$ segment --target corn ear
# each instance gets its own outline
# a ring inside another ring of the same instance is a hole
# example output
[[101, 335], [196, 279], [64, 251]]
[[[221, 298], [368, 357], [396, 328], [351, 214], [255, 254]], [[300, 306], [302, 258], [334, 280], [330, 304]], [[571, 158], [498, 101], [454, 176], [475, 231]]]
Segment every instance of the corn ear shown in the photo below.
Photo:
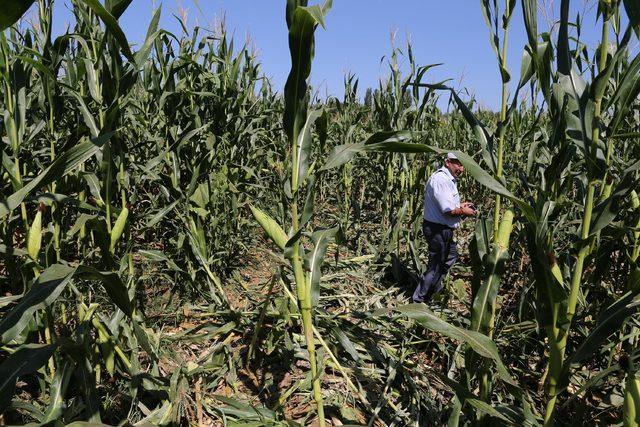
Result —
[[503, 250], [508, 249], [510, 237], [513, 229], [513, 225], [514, 213], [511, 209], [504, 212], [503, 218], [499, 225], [496, 243]]
[[128, 207], [124, 207], [118, 216], [118, 217], [111, 231], [110, 240], [110, 250], [113, 254], [116, 245], [123, 233], [127, 220], [129, 212]]
[[623, 424], [625, 427], [638, 426], [640, 422], [640, 378], [636, 377], [635, 372], [629, 372], [627, 375], [625, 387], [625, 393], [623, 407]]
[[98, 338], [97, 343], [100, 345], [102, 354], [107, 371], [109, 375], [113, 376], [115, 372], [115, 351], [114, 345], [111, 339], [111, 336], [105, 327], [95, 316], [92, 320], [92, 324], [96, 329], [98, 333]]
[[29, 230], [28, 235], [28, 242], [27, 247], [29, 256], [32, 260], [36, 261], [40, 252], [42, 240], [42, 212], [44, 209], [44, 204], [41, 203], [34, 219]]
[[272, 240], [280, 249], [284, 250], [288, 237], [280, 225], [272, 218], [267, 214], [254, 206], [250, 206], [251, 211], [254, 217], [262, 227], [267, 234]]

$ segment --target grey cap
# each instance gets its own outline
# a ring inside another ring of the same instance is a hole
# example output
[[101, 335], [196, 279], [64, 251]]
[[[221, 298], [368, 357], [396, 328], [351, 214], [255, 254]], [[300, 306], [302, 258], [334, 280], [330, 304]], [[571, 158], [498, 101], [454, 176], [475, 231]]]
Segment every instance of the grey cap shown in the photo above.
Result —
[[458, 159], [456, 155], [454, 153], [450, 152], [448, 152], [446, 158], [449, 159], [456, 159], [456, 160]]

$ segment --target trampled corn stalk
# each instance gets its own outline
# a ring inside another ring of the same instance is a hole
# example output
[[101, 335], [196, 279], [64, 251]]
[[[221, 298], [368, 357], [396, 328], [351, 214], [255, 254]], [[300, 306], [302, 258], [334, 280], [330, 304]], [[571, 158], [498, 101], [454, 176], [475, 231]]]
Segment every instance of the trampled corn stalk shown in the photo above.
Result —
[[[637, 309], [636, 292], [630, 290], [613, 303], [600, 305], [598, 322], [569, 357], [565, 357], [572, 320], [578, 308], [579, 294], [599, 284], [583, 272], [597, 232], [607, 229], [625, 205], [620, 203], [637, 184], [638, 163], [618, 166], [618, 179], [609, 195], [596, 206], [595, 201], [596, 188], [610, 183], [602, 181], [606, 166], [605, 145], [599, 143], [601, 135], [613, 136], [640, 90], [638, 82], [637, 57], [631, 61], [624, 71], [616, 75], [612, 74], [613, 67], [624, 55], [626, 46], [632, 33], [630, 28], [625, 31], [615, 55], [602, 65], [592, 84], [586, 83], [573, 68], [569, 48], [568, 25], [568, 0], [561, 4], [561, 23], [557, 45], [558, 57], [558, 72], [552, 72], [549, 37], [544, 35], [538, 44], [535, 26], [536, 11], [535, 2], [522, 2], [530, 44], [525, 51], [518, 90], [534, 75], [550, 107], [552, 131], [537, 136], [551, 135], [547, 139], [532, 145], [528, 157], [535, 168], [528, 168], [522, 198], [505, 188], [506, 180], [497, 181], [462, 152], [459, 156], [468, 171], [478, 182], [510, 200], [519, 208], [526, 225], [530, 256], [538, 292], [538, 303], [542, 308], [539, 324], [545, 326], [550, 345], [549, 371], [546, 376], [548, 396], [544, 420], [549, 426], [552, 422], [557, 397], [570, 379], [571, 366], [581, 362], [598, 350], [611, 331], [615, 331]], [[358, 151], [424, 152], [437, 150], [417, 144], [372, 139], [347, 149], [338, 148], [328, 162], [332, 166], [347, 161]], [[473, 130], [483, 150], [483, 157], [493, 174], [491, 144], [494, 137], [453, 91], [452, 96]], [[573, 248], [558, 257], [557, 236], [563, 229], [554, 223], [567, 221], [566, 217], [579, 219], [581, 225], [575, 232]], [[485, 385], [481, 397], [466, 395], [466, 400], [477, 411], [474, 399], [490, 399], [489, 388]], [[543, 148], [552, 153], [547, 164], [535, 159], [535, 151]], [[562, 201], [568, 197], [580, 200], [578, 209]], [[600, 111], [608, 111], [606, 122], [596, 107], [599, 101], [604, 107]], [[623, 291], [636, 288], [634, 274]], [[484, 333], [491, 334], [491, 321], [485, 324]], [[572, 177], [581, 173], [584, 178], [576, 183]], [[445, 88], [441, 85], [424, 85], [433, 88]]]
[[[495, 316], [495, 307], [501, 275], [505, 267], [508, 244], [513, 222], [513, 212], [506, 211], [499, 229], [498, 239], [490, 246], [489, 237], [490, 233], [487, 228], [483, 241], [486, 245], [481, 260], [483, 264], [482, 284], [475, 292], [472, 326], [469, 330], [456, 327], [437, 317], [422, 304], [414, 304], [396, 308], [399, 312], [416, 320], [425, 327], [453, 339], [466, 342], [473, 353], [468, 358], [471, 364], [469, 368], [476, 367], [478, 378], [485, 376], [485, 386], [480, 389], [485, 394], [481, 397], [474, 394], [470, 385], [463, 385], [449, 379], [442, 379], [459, 394], [459, 399], [481, 415], [497, 416], [503, 420], [515, 423], [535, 423], [529, 411], [529, 405], [522, 390], [515, 384], [504, 366], [491, 337], [493, 333], [493, 323]], [[337, 167], [351, 160], [359, 152], [381, 152], [441, 154], [451, 151], [455, 153], [464, 165], [467, 172], [482, 184], [503, 195], [514, 200], [518, 199], [466, 154], [457, 150], [439, 148], [420, 143], [411, 142], [411, 132], [399, 132], [392, 134], [383, 132], [373, 135], [365, 142], [336, 147], [323, 168], [328, 169]], [[498, 375], [521, 402], [522, 407], [513, 406], [491, 407], [490, 403], [488, 375], [489, 360], [495, 364]], [[456, 420], [460, 409], [455, 407], [451, 420]], [[519, 206], [531, 213], [522, 201]], [[509, 410], [511, 415], [506, 415]]]

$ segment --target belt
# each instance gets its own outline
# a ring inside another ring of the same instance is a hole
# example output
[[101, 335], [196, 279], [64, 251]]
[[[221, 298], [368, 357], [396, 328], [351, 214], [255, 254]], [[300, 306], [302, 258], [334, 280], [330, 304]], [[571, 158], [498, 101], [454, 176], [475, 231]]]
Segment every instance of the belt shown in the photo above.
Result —
[[423, 219], [423, 224], [427, 225], [431, 227], [439, 228], [444, 229], [454, 230], [454, 228], [449, 226], [445, 224], [437, 223]]

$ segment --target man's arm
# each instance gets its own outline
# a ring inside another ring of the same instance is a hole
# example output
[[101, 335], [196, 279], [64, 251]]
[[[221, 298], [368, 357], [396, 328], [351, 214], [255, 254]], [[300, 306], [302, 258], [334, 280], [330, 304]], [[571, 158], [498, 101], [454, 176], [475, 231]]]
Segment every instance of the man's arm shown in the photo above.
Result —
[[434, 198], [437, 204], [439, 209], [443, 214], [455, 217], [464, 216], [473, 216], [477, 213], [471, 206], [473, 205], [469, 202], [465, 202], [458, 206], [457, 206], [455, 201], [447, 186], [438, 180], [433, 180], [432, 185]]
[[445, 213], [446, 214], [457, 217], [462, 216], [474, 216], [477, 212], [469, 206], [464, 204], [460, 206]]

